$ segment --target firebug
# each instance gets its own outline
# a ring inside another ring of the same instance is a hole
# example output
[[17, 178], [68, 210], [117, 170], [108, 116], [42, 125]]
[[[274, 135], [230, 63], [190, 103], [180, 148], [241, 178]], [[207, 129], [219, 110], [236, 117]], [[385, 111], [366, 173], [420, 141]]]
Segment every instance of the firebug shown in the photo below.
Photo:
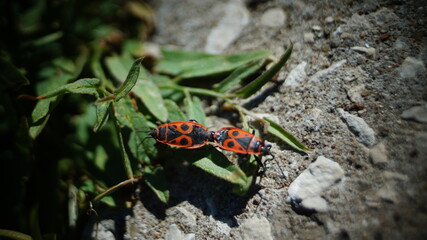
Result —
[[225, 150], [232, 151], [238, 153], [246, 154], [263, 155], [273, 155], [270, 153], [271, 145], [269, 144], [265, 144], [263, 140], [253, 134], [238, 128], [234, 127], [224, 127], [213, 133], [211, 133], [211, 138], [215, 142], [217, 146]]
[[150, 137], [148, 138], [153, 138], [157, 141], [165, 144], [182, 148], [191, 149], [199, 148], [203, 146], [209, 141], [210, 135], [207, 128], [200, 124], [195, 121], [184, 121], [180, 122], [174, 122], [163, 124], [158, 126], [154, 129], [149, 132]]

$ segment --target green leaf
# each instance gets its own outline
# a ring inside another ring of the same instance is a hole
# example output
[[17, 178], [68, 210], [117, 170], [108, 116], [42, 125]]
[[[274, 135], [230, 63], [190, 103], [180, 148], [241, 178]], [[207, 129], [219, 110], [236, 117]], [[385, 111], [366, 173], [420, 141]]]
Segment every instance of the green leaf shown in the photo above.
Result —
[[214, 90], [218, 92], [224, 93], [230, 90], [234, 87], [240, 84], [241, 81], [250, 76], [260, 69], [263, 65], [261, 61], [255, 61], [257, 62], [248, 63], [239, 67], [232, 72], [229, 76], [222, 81], [218, 83], [213, 86]]
[[150, 129], [148, 122], [143, 115], [135, 110], [132, 103], [129, 98], [125, 98], [115, 104], [116, 112], [116, 117], [120, 124], [126, 126], [131, 129], [128, 145], [134, 157], [140, 161], [150, 165], [151, 163], [150, 157], [157, 155], [157, 149], [154, 145], [153, 140], [148, 139], [144, 140], [148, 135], [146, 131]]
[[32, 237], [36, 240], [42, 240], [42, 238], [39, 220], [39, 215], [38, 210], [39, 212], [39, 208], [38, 203], [30, 208], [29, 219], [29, 225]]
[[283, 55], [279, 61], [273, 66], [260, 76], [256, 79], [235, 93], [244, 98], [248, 98], [260, 89], [269, 81], [273, 78], [275, 74], [279, 72], [279, 71], [284, 65], [287, 61], [292, 53], [293, 45], [291, 45]]
[[119, 137], [119, 142], [122, 158], [127, 176], [130, 179], [134, 178], [133, 177], [133, 173], [129, 157], [128, 156], [124, 142], [123, 136], [121, 130], [120, 126], [119, 128], [119, 123], [116, 119], [115, 124], [117, 133], [118, 139]]
[[24, 234], [24, 233], [11, 230], [5, 229], [0, 229], [0, 236], [8, 239], [23, 240], [33, 240], [33, 239], [30, 235]]
[[251, 185], [254, 180], [254, 177], [256, 177], [259, 167], [254, 155], [251, 155], [248, 160], [243, 163], [241, 167], [242, 171], [244, 172], [247, 177], [245, 184], [239, 185], [235, 185], [233, 188], [232, 192], [237, 195], [241, 196], [245, 195], [250, 188]]
[[152, 169], [149, 167], [145, 167], [143, 171], [143, 173], [144, 179], [148, 186], [154, 191], [157, 196], [162, 202], [167, 203], [169, 199], [170, 194], [168, 189], [167, 188], [167, 183], [163, 167], [159, 166]]
[[187, 113], [188, 119], [195, 120], [200, 123], [200, 124], [205, 125], [206, 116], [204, 112], [204, 109], [202, 105], [201, 101], [197, 96], [193, 96], [192, 98], [189, 96], [187, 96], [184, 100], [184, 104], [187, 111]]
[[166, 108], [168, 112], [168, 120], [171, 122], [176, 122], [189, 120], [181, 110], [177, 104], [173, 101], [168, 99], [164, 99], [164, 103]]
[[163, 50], [164, 59], [160, 61], [156, 68], [157, 71], [161, 73], [178, 76], [183, 79], [187, 78], [191, 78], [213, 76], [225, 73], [232, 71], [236, 68], [249, 62], [262, 59], [269, 55], [270, 51], [258, 51], [240, 54], [228, 55], [228, 56], [204, 54], [204, 53], [176, 51], [172, 50]]
[[[40, 70], [41, 77], [45, 79], [37, 84], [35, 88], [38, 95], [42, 95], [44, 93], [55, 91], [62, 86], [71, 81], [75, 79], [80, 73], [83, 67], [87, 60], [88, 55], [86, 51], [83, 51], [74, 63], [67, 59], [59, 58], [54, 60], [56, 67], [50, 66]], [[49, 118], [50, 113], [55, 107], [58, 103], [56, 96], [48, 99], [39, 100], [35, 108], [32, 113], [32, 117], [31, 126], [29, 132], [31, 137], [34, 139], [38, 136], [43, 129]], [[61, 67], [66, 66], [68, 67]]]
[[3, 57], [0, 57], [0, 92], [3, 92], [9, 90], [16, 90], [21, 87], [29, 84], [29, 80], [24, 76], [24, 74], [9, 61]]
[[65, 94], [69, 93], [80, 94], [86, 94], [93, 95], [97, 97], [99, 97], [97, 90], [97, 88], [100, 84], [100, 80], [95, 78], [84, 78], [86, 79], [81, 79], [74, 82], [59, 87], [54, 90], [47, 93], [41, 96], [41, 97], [46, 98], [56, 97]]
[[166, 122], [168, 118], [168, 113], [166, 108], [164, 104], [162, 96], [157, 86], [152, 81], [146, 80], [139, 80], [135, 86], [133, 91], [142, 101], [147, 108], [156, 118], [162, 122]]
[[269, 124], [267, 131], [273, 135], [279, 138], [295, 149], [303, 152], [309, 150], [294, 137], [284, 129], [278, 124], [269, 119], [264, 117], [264, 121], [265, 119]]
[[133, 64], [129, 72], [125, 81], [121, 86], [121, 87], [117, 89], [114, 93], [116, 96], [115, 101], [118, 101], [129, 93], [135, 85], [138, 79], [140, 71], [140, 64], [142, 60], [142, 58], [138, 58]]
[[131, 56], [130, 54], [122, 54], [121, 56], [117, 55], [110, 56], [105, 58], [105, 61], [107, 68], [114, 78], [120, 82], [124, 82], [124, 81], [128, 75], [129, 70], [131, 67], [135, 62]]
[[108, 206], [111, 207], [116, 207], [117, 205], [113, 197], [111, 196], [104, 196], [101, 200], [100, 198], [100, 202], [102, 202]]
[[97, 119], [93, 127], [93, 131], [96, 132], [102, 128], [108, 120], [109, 116], [109, 112], [108, 110], [111, 104], [111, 102], [101, 102], [103, 103], [96, 104], [96, 113]]
[[220, 152], [214, 148], [210, 148], [205, 151], [197, 151], [185, 150], [186, 158], [187, 160], [191, 161], [194, 165], [215, 176], [237, 185], [246, 186], [250, 180], [240, 168], [233, 164]]

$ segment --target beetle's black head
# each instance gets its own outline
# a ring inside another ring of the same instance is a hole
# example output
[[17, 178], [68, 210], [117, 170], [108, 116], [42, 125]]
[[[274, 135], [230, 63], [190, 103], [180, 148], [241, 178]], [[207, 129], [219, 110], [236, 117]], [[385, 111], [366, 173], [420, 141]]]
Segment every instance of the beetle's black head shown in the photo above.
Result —
[[271, 144], [267, 144], [263, 146], [261, 150], [262, 151], [262, 155], [269, 155], [273, 156], [270, 151], [270, 150], [272, 146]]

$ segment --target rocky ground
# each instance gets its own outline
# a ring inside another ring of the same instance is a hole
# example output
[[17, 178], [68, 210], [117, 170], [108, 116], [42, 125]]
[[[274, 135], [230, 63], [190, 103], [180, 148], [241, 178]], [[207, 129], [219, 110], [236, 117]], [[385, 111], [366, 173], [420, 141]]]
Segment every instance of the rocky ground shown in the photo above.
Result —
[[[230, 192], [230, 184], [211, 176], [192, 166], [179, 166], [169, 176], [172, 201], [166, 206], [162, 205], [149, 190], [143, 188], [140, 194], [141, 198], [131, 212], [106, 217], [99, 226], [98, 239], [217, 239], [427, 239], [427, 233], [427, 190], [427, 81], [425, 64], [427, 60], [427, 5], [425, 1], [373, 0], [288, 1], [190, 0], [150, 1], [156, 11], [156, 32], [152, 41], [161, 45], [170, 45], [181, 48], [219, 53], [231, 53], [257, 49], [269, 49], [277, 59], [290, 43], [294, 43], [294, 51], [288, 63], [282, 70], [277, 81], [266, 86], [257, 97], [241, 103], [255, 113], [268, 114], [312, 150], [307, 155], [296, 152], [270, 136], [264, 138], [273, 144], [272, 152], [285, 172], [284, 179], [275, 162], [271, 163], [265, 177], [246, 197], [237, 197]], [[229, 123], [226, 119], [216, 117], [222, 113], [211, 109], [210, 128], [215, 129]]]

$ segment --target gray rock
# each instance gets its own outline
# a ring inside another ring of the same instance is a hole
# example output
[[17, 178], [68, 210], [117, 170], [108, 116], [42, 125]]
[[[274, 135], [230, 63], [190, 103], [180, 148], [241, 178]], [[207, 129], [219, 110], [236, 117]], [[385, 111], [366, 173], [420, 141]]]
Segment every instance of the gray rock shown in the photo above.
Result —
[[398, 20], [399, 18], [392, 10], [385, 7], [384, 7], [371, 14], [370, 16], [374, 25], [379, 26], [382, 28], [384, 28], [389, 25], [392, 24]]
[[388, 161], [387, 152], [385, 145], [382, 143], [378, 143], [378, 144], [371, 149], [370, 148], [369, 155], [371, 160], [374, 165], [380, 166], [384, 166], [386, 165]]
[[356, 47], [352, 47], [351, 49], [359, 53], [362, 53], [373, 59], [377, 58], [376, 57], [376, 49], [372, 47], [366, 48], [367, 47], [363, 47], [355, 46]]
[[423, 104], [425, 105], [415, 106], [413, 107], [404, 111], [401, 115], [402, 118], [408, 120], [412, 120], [417, 121], [423, 123], [427, 123], [427, 104]]
[[322, 193], [341, 180], [344, 176], [344, 170], [339, 165], [339, 164], [329, 159], [322, 156], [319, 156], [315, 162], [309, 165], [310, 166], [292, 182], [288, 190], [289, 197], [288, 197], [287, 201], [298, 207], [308, 210], [312, 210], [320, 212], [327, 211], [328, 207], [326, 201], [320, 197]]
[[319, 82], [321, 78], [325, 77], [325, 76], [329, 75], [336, 70], [344, 65], [347, 61], [345, 60], [341, 60], [341, 61], [333, 63], [330, 67], [319, 71], [312, 75], [308, 81], [308, 82], [313, 83]]
[[267, 240], [272, 240], [273, 238], [271, 232], [271, 228], [270, 224], [266, 218], [264, 217], [253, 217], [255, 218], [245, 219], [240, 228], [240, 231], [242, 239], [247, 240], [256, 240], [260, 239]]
[[287, 77], [284, 83], [284, 86], [289, 87], [295, 87], [299, 85], [307, 78], [307, 73], [306, 75], [305, 69], [307, 65], [307, 62], [303, 61], [294, 68], [291, 71]]
[[407, 57], [402, 64], [398, 69], [400, 77], [404, 79], [411, 78], [413, 78], [422, 73], [425, 72], [426, 69], [422, 60], [419, 60], [413, 57]]
[[411, 47], [410, 46], [407, 39], [406, 39], [402, 37], [398, 37], [395, 42], [394, 44], [394, 48], [396, 48], [398, 50], [407, 50]]
[[182, 207], [176, 207], [177, 210], [182, 214], [179, 218], [179, 221], [183, 224], [187, 226], [193, 227], [197, 226], [197, 219], [195, 215], [184, 208]]
[[338, 113], [340, 114], [341, 118], [346, 124], [350, 131], [355, 135], [359, 142], [360, 142], [365, 145], [365, 146], [370, 147], [374, 146], [377, 140], [376, 139], [374, 130], [361, 118], [353, 115], [347, 112], [342, 109], [338, 109]]
[[104, 240], [116, 239], [115, 234], [116, 233], [117, 233], [115, 221], [112, 219], [104, 219], [98, 223], [98, 227], [94, 227], [94, 231], [92, 233], [92, 237], [97, 239]]
[[270, 9], [269, 9], [265, 12], [264, 13], [261, 18], [261, 25], [272, 27], [279, 27], [284, 25], [286, 21], [287, 17], [285, 12], [280, 8], [272, 8]]
[[223, 5], [224, 16], [221, 19], [215, 28], [212, 29], [207, 39], [205, 47], [205, 51], [209, 53], [221, 53], [238, 37], [245, 26], [249, 23], [250, 15], [243, 2], [244, 1], [231, 1], [228, 3]]
[[181, 231], [176, 224], [172, 224], [171, 226], [170, 224], [168, 231], [165, 236], [165, 240], [194, 240], [195, 238], [195, 234], [186, 234], [182, 232]]

